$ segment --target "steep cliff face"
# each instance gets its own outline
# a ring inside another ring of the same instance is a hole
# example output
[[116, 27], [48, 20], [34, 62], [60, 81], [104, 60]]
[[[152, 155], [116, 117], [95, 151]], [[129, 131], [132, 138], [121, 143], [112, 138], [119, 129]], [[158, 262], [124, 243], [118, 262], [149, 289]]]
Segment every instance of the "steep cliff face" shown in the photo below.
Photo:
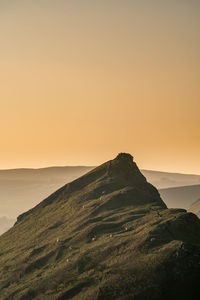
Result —
[[200, 221], [196, 216], [181, 209], [167, 209], [158, 192], [142, 175], [130, 154], [121, 153], [114, 159], [105, 163], [76, 180], [64, 186], [32, 209], [18, 217], [18, 221], [12, 229], [0, 237], [0, 299], [7, 299], [172, 299], [188, 299], [189, 295], [198, 300], [199, 294], [198, 284], [200, 277]]

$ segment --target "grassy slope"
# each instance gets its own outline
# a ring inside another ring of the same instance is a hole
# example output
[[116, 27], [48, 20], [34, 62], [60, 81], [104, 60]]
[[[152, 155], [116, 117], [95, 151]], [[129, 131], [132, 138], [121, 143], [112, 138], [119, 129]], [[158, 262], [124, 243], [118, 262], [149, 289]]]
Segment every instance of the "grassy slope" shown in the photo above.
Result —
[[176, 293], [176, 299], [194, 299], [197, 292], [200, 270], [200, 222], [196, 216], [183, 210], [167, 209], [155, 188], [148, 184], [135, 165], [126, 161], [113, 160], [101, 166], [79, 179], [65, 186], [41, 203], [35, 208], [20, 217], [17, 224], [0, 238], [0, 299], [134, 299], [154, 299], [172, 299]]

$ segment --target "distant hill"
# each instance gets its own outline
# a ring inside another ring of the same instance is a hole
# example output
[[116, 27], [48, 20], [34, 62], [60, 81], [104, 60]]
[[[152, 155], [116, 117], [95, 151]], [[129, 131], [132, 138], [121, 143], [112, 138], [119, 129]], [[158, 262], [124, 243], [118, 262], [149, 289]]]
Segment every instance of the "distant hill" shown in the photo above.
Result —
[[159, 192], [162, 198], [169, 208], [173, 208], [178, 207], [188, 209], [188, 208], [196, 199], [200, 198], [200, 185], [190, 185], [192, 186], [187, 186], [179, 187], [164, 189], [160, 189]]
[[167, 300], [171, 299], [182, 300], [200, 300], [199, 282], [200, 278], [200, 221], [197, 216], [182, 209], [167, 209], [156, 188], [147, 182], [130, 155], [121, 153], [114, 159], [105, 163], [72, 182], [62, 187], [32, 209], [19, 216], [17, 222], [14, 227], [0, 237], [0, 299], [4, 300], [8, 299], [23, 300], [31, 299], [60, 300], [70, 299], [79, 300], [127, 300], [131, 299], [142, 300]]
[[[5, 216], [9, 218], [16, 218], [18, 215], [36, 205], [55, 190], [67, 183], [81, 176], [95, 167], [89, 167], [79, 166], [77, 167], [54, 167], [38, 169], [22, 169], [4, 170], [0, 170], [0, 217]], [[200, 176], [196, 175], [178, 174], [154, 171], [142, 170], [142, 172], [149, 182], [158, 188], [186, 185], [196, 184], [200, 184]]]
[[140, 170], [147, 179], [150, 182], [159, 189], [167, 188], [172, 187], [176, 187], [194, 185], [199, 185], [200, 183], [200, 175], [185, 174], [173, 173], [164, 172], [156, 171], [144, 170]]
[[4, 216], [5, 217], [0, 217], [0, 235], [7, 231], [9, 228], [13, 226], [16, 220], [14, 219], [8, 219], [8, 218]]
[[200, 197], [198, 200], [193, 203], [189, 206], [188, 211], [195, 213], [200, 219]]
[[22, 169], [0, 170], [0, 216], [6, 216], [9, 218], [16, 218], [20, 214], [29, 209], [37, 204], [54, 191], [65, 184], [81, 176], [85, 173], [91, 170], [93, 167], [76, 166], [78, 167], [54, 167], [38, 169]]

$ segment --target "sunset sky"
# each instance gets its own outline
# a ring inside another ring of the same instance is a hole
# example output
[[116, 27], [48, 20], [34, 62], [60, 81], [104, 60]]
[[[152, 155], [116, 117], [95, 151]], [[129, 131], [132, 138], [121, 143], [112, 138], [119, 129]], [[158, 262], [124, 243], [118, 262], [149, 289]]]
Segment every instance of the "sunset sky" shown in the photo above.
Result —
[[200, 174], [200, 0], [31, 0], [0, 0], [0, 126], [1, 130], [0, 141], [0, 169], [24, 167], [42, 167], [56, 165], [97, 165], [116, 156], [118, 152], [129, 152], [134, 155], [139, 167], [158, 170]]

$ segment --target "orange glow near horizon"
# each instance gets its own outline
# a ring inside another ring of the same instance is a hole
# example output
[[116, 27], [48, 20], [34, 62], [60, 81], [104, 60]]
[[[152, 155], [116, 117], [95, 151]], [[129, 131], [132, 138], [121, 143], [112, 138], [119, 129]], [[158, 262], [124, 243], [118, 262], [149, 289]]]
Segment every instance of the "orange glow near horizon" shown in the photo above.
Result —
[[1, 130], [0, 147], [0, 169], [24, 167], [40, 167], [56, 165], [97, 165], [116, 156], [118, 152], [131, 152], [140, 168], [168, 171], [200, 174], [200, 58], [200, 4], [196, 0], [150, 1], [112, 0], [108, 1], [76, 0], [62, 1], [45, 0], [28, 2], [23, 0], [10, 2], [3, 0], [0, 4], [0, 34], [1, 38], [0, 57], [0, 80], [1, 84], [0, 95], [0, 124]]

